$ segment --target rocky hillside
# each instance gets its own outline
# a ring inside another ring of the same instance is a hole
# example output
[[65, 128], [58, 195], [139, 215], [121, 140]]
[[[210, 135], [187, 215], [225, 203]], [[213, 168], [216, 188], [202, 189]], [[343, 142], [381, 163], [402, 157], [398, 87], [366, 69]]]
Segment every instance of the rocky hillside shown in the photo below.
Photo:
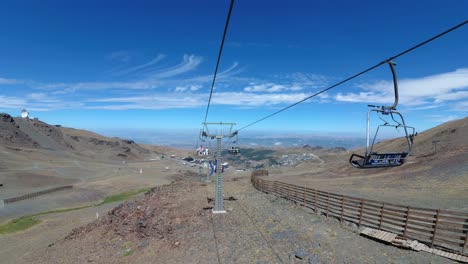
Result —
[[7, 114], [0, 114], [0, 146], [19, 148], [27, 148], [44, 149], [52, 151], [64, 151], [79, 155], [91, 157], [98, 156], [105, 159], [116, 159], [129, 160], [142, 159], [145, 155], [150, 154], [149, 150], [140, 146], [133, 141], [117, 138], [109, 138], [88, 131], [66, 128], [59, 125], [51, 125], [36, 119], [12, 117]]
[[40, 145], [31, 139], [31, 137], [22, 131], [19, 126], [16, 122], [14, 118], [9, 115], [4, 113], [0, 113], [0, 145], [8, 146], [31, 147], [37, 147]]
[[[414, 138], [414, 147], [412, 152], [413, 156], [418, 157], [433, 155], [439, 153], [459, 151], [467, 150], [468, 146], [468, 117], [465, 118], [445, 123], [420, 133]], [[404, 150], [407, 144], [404, 138], [397, 138], [399, 139], [388, 140], [377, 144], [375, 150]]]
[[[468, 117], [461, 119], [445, 123], [417, 134], [414, 138], [412, 153], [403, 166], [392, 168], [385, 168], [371, 169], [370, 173], [389, 174], [396, 177], [398, 175], [407, 177], [417, 172], [417, 175], [425, 175], [428, 177], [438, 177], [441, 175], [456, 175], [461, 177], [465, 177], [468, 167], [468, 125]], [[351, 150], [348, 152], [336, 153], [324, 152], [317, 155], [326, 162], [321, 166], [317, 166], [309, 167], [310, 170], [314, 169], [314, 173], [321, 176], [328, 175], [339, 175], [345, 177], [357, 175], [362, 175], [363, 171], [353, 167], [347, 162], [352, 152], [362, 155], [365, 153], [365, 148]], [[408, 147], [405, 138], [396, 138], [378, 143], [374, 147], [374, 151], [381, 152], [393, 152], [406, 151]]]

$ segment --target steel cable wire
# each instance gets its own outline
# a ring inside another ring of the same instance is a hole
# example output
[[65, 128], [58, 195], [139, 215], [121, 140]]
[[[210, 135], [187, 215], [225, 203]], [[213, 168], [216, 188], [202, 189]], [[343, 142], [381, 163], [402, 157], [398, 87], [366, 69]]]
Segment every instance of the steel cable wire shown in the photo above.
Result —
[[226, 21], [224, 29], [224, 31], [220, 47], [217, 60], [213, 78], [211, 86], [209, 98], [208, 102], [204, 119], [205, 124], [206, 122], [210, 106], [211, 101], [214, 88], [215, 84], [219, 65], [226, 36], [232, 11], [234, 3], [234, 0], [231, 0], [231, 1]]
[[275, 112], [255, 121], [244, 126], [237, 130], [238, 131], [245, 129], [267, 119], [280, 113], [291, 108], [308, 100], [314, 97], [330, 90], [361, 75], [362, 75], [384, 64], [388, 61], [390, 61], [402, 56], [435, 40], [463, 26], [468, 23], [468, 19], [457, 25], [428, 39], [412, 47], [407, 49], [400, 53], [382, 61], [373, 66], [370, 67], [354, 75], [343, 80], [313, 94], [301, 100], [290, 105]]

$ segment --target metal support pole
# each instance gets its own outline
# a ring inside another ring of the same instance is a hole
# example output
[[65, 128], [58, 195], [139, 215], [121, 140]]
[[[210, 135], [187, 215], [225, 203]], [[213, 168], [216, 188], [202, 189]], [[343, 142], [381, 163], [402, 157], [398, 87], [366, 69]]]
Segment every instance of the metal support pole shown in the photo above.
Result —
[[200, 181], [204, 181], [203, 180], [202, 168], [199, 164], [198, 169], [199, 173]]
[[[214, 139], [216, 138], [217, 142], [217, 148], [215, 152], [216, 168], [215, 198], [215, 205], [212, 211], [214, 214], [221, 213], [227, 213], [224, 209], [223, 183], [222, 174], [221, 176], [222, 166], [221, 158], [222, 142], [222, 138], [230, 138], [237, 137], [238, 131], [233, 131], [233, 127], [237, 124], [233, 123], [225, 123], [221, 122], [217, 123], [209, 123], [205, 122], [201, 124], [203, 124], [204, 128], [201, 134], [204, 137]], [[229, 132], [223, 132], [223, 129], [219, 130], [217, 134], [213, 134], [209, 132], [208, 126], [224, 126], [229, 128]], [[258, 179], [255, 179], [256, 182], [255, 185], [257, 188], [261, 188], [264, 186], [258, 186]], [[207, 174], [207, 182], [209, 178]]]
[[215, 196], [215, 206], [213, 210], [213, 213], [227, 213], [224, 209], [223, 185], [223, 182], [221, 174], [221, 167], [220, 169], [221, 162], [219, 159], [221, 156], [221, 148], [222, 148], [221, 144], [222, 136], [218, 136], [216, 137], [217, 141], [217, 150], [215, 155], [217, 162], [216, 171], [216, 175]]
[[210, 172], [211, 169], [208, 162], [207, 176], [206, 174], [206, 177], [205, 182], [211, 182]]

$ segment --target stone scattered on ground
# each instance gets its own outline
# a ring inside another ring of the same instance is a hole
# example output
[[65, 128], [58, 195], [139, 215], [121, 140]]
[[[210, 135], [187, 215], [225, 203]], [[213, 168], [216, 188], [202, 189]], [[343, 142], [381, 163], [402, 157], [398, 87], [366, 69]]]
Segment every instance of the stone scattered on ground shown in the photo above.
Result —
[[154, 188], [139, 200], [126, 202], [109, 211], [107, 215], [83, 227], [75, 229], [65, 238], [51, 245], [44, 251], [26, 258], [25, 263], [191, 263], [451, 263], [448, 260], [434, 255], [404, 250], [376, 242], [359, 236], [357, 228], [316, 214], [280, 198], [257, 191], [250, 185], [248, 176], [237, 181], [225, 182], [225, 208], [229, 211], [225, 214], [212, 214], [211, 209], [214, 205], [214, 185], [191, 181], [179, 180], [169, 185]]

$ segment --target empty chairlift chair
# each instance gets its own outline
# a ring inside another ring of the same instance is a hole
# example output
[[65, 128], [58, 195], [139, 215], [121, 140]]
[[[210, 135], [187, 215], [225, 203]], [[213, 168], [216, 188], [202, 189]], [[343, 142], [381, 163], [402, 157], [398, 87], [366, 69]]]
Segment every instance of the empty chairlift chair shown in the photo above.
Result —
[[[229, 153], [233, 155], [239, 154], [240, 152], [240, 148], [236, 146], [231, 146], [230, 150], [229, 148]], [[231, 139], [230, 145], [231, 144], [232, 145], [237, 144], [238, 138], [238, 132], [236, 131], [231, 135], [233, 135]]]
[[231, 149], [229, 151], [230, 154], [239, 154], [240, 152], [240, 151], [239, 147], [231, 147]]
[[[367, 138], [366, 151], [364, 156], [353, 153], [350, 158], [349, 161], [351, 165], [357, 168], [376, 168], [401, 166], [411, 153], [413, 145], [413, 141], [415, 129], [406, 125], [402, 114], [396, 110], [398, 103], [399, 96], [398, 93], [398, 86], [396, 74], [393, 62], [387, 61], [393, 75], [393, 79], [395, 98], [394, 104], [391, 106], [380, 106], [369, 105], [370, 109], [367, 114]], [[404, 130], [407, 147], [405, 151], [397, 152], [374, 152], [373, 149], [380, 127], [393, 127], [396, 129], [401, 128]], [[376, 127], [377, 129], [370, 145], [370, 118], [372, 112], [375, 112], [384, 123]], [[386, 116], [390, 116], [393, 121], [386, 121], [379, 115]], [[400, 121], [395, 120], [395, 116], [399, 117]]]

